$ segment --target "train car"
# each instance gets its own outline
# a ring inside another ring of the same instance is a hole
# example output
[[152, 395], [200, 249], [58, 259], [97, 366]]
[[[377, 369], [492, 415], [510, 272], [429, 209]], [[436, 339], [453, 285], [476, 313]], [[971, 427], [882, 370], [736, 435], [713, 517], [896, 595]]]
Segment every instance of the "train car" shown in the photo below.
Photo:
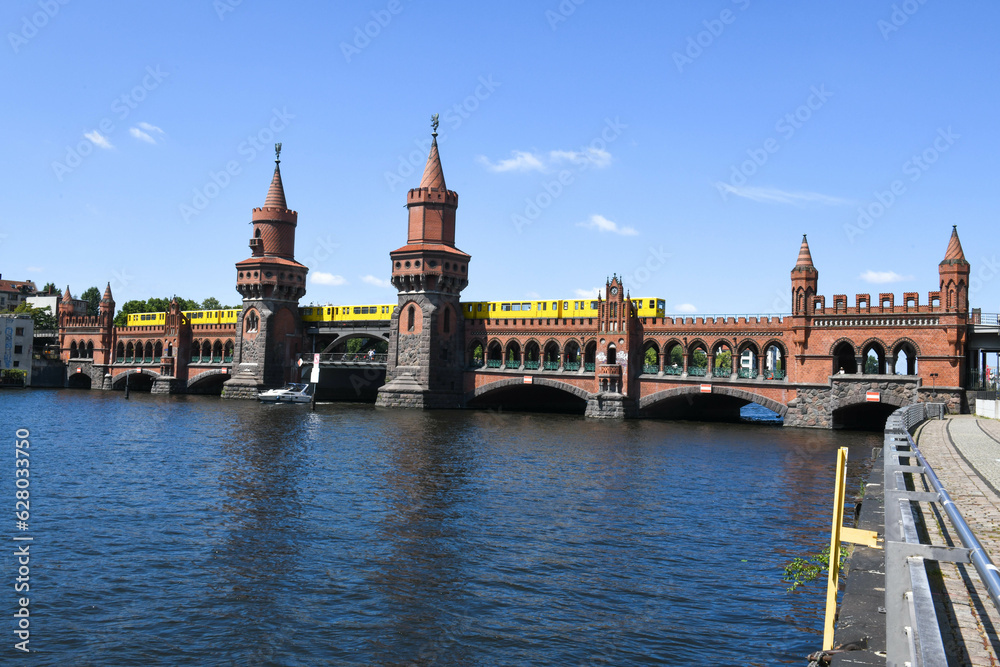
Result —
[[567, 318], [591, 318], [599, 316], [599, 301], [596, 299], [576, 299], [574, 300], [566, 300], [562, 301], [562, 317]]
[[477, 301], [475, 302], [461, 302], [460, 305], [464, 319], [468, 320], [483, 319], [489, 316], [488, 314], [488, 306], [489, 302], [481, 301]]
[[637, 315], [640, 317], [664, 317], [665, 313], [665, 300], [652, 297], [639, 297], [631, 299], [637, 308]]
[[392, 314], [396, 304], [376, 304], [372, 305], [317, 306], [301, 307], [300, 312], [303, 321], [312, 323], [384, 320], [391, 320]]
[[152, 326], [163, 325], [165, 322], [165, 313], [161, 312], [157, 313], [136, 313], [127, 315], [127, 326]]

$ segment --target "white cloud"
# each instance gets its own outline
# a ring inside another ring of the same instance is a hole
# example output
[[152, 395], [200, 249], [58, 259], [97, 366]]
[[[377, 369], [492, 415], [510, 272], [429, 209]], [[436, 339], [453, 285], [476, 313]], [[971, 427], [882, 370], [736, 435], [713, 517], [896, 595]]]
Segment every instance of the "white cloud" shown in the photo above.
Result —
[[596, 287], [588, 290], [586, 289], [576, 289], [574, 292], [577, 297], [584, 298], [596, 298], [598, 294], [601, 294], [602, 292], [600, 288]]
[[600, 232], [609, 232], [625, 236], [633, 236], [638, 235], [638, 231], [633, 228], [628, 226], [620, 227], [614, 222], [609, 220], [603, 216], [595, 214], [591, 216], [590, 220], [586, 222], [577, 223], [578, 226], [596, 230]]
[[44, 267], [27, 266], [29, 267], [26, 267], [26, 271], [33, 273], [39, 273], [44, 271]]
[[164, 134], [163, 129], [145, 122], [140, 122], [137, 127], [130, 127], [129, 132], [134, 138], [153, 144], [157, 143], [156, 139], [151, 135], [155, 134], [159, 136]]
[[494, 163], [484, 156], [479, 156], [478, 161], [492, 171], [496, 172], [521, 171], [519, 172], [537, 171], [541, 172], [548, 171], [551, 166], [566, 163], [570, 163], [578, 167], [592, 167], [601, 168], [609, 166], [612, 160], [611, 154], [605, 150], [590, 147], [579, 151], [565, 150], [552, 150], [547, 153], [512, 150], [512, 157]]
[[135, 138], [152, 144], [156, 144], [156, 140], [151, 136], [147, 133], [135, 127], [129, 128], [129, 133]]
[[362, 282], [371, 285], [395, 290], [396, 289], [388, 280], [376, 277], [376, 276], [369, 274], [361, 277]]
[[329, 273], [317, 272], [310, 273], [309, 280], [315, 284], [338, 286], [348, 284], [347, 280], [342, 276]]
[[907, 281], [914, 279], [914, 276], [904, 276], [891, 271], [880, 271], [867, 270], [858, 277], [866, 282], [876, 284], [881, 284]]
[[550, 152], [550, 158], [554, 163], [569, 162], [579, 165], [585, 165], [601, 168], [611, 165], [612, 156], [608, 151], [591, 147], [581, 151], [567, 151], [555, 150]]
[[519, 171], [544, 171], [545, 167], [540, 158], [532, 153], [523, 151], [512, 151], [513, 157], [493, 163], [483, 155], [478, 158], [479, 162], [492, 171], [496, 172]]
[[84, 133], [84, 136], [94, 144], [99, 147], [108, 150], [112, 149], [114, 147], [107, 138], [98, 131], [96, 130], [88, 133]]
[[693, 304], [687, 303], [675, 305], [674, 312], [685, 313], [697, 313], [697, 308]]
[[745, 198], [758, 202], [769, 203], [778, 203], [798, 205], [808, 204], [833, 205], [847, 205], [853, 202], [842, 198], [811, 192], [795, 192], [782, 190], [775, 188], [754, 187], [748, 186], [737, 187], [726, 183], [718, 182], [715, 184], [725, 200], [727, 194]]

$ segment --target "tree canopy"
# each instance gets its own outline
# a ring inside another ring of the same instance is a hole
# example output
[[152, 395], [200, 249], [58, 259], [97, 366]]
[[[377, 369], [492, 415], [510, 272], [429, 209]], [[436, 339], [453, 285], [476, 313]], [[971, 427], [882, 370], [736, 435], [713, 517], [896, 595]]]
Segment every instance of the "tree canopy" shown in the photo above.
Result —
[[87, 309], [86, 314], [89, 316], [96, 316], [98, 313], [100, 303], [102, 298], [102, 294], [97, 286], [92, 286], [83, 292], [80, 297], [81, 300], [87, 301]]
[[32, 307], [30, 303], [24, 302], [17, 306], [13, 312], [19, 314], [29, 314], [34, 322], [34, 328], [36, 332], [42, 330], [53, 330], [57, 329], [57, 321], [55, 317], [51, 312], [50, 307], [46, 306], [41, 308]]

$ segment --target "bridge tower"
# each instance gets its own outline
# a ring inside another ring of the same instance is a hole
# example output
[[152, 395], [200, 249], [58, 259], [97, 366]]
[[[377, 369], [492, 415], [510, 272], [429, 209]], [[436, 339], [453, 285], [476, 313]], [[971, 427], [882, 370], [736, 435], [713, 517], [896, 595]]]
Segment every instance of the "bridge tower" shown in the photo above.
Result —
[[622, 280], [616, 274], [606, 282], [604, 298], [599, 302], [598, 335], [595, 364], [595, 375], [596, 387], [588, 402], [585, 414], [591, 417], [620, 419], [637, 415], [636, 398], [638, 394], [638, 376], [641, 371], [643, 362], [640, 351], [630, 358], [630, 349], [641, 350], [641, 335], [638, 330], [638, 321], [631, 299], [626, 293]]
[[433, 119], [432, 145], [420, 185], [407, 193], [408, 233], [406, 245], [390, 252], [392, 266], [391, 279], [398, 292], [398, 306], [394, 311], [391, 323], [385, 385], [379, 389], [377, 405], [389, 407], [440, 408], [461, 407], [463, 398], [464, 320], [459, 302], [461, 291], [468, 285], [468, 264], [471, 256], [455, 247], [455, 225], [458, 195], [446, 187], [437, 144], [437, 115]]
[[939, 263], [940, 291], [941, 306], [945, 312], [954, 313], [969, 313], [968, 297], [969, 279], [971, 267], [965, 257], [957, 231], [957, 225], [953, 229], [944, 259]]
[[276, 147], [275, 171], [263, 206], [252, 210], [252, 237], [249, 242], [252, 253], [251, 257], [237, 263], [237, 289], [244, 299], [237, 325], [232, 372], [233, 377], [224, 384], [223, 397], [255, 399], [261, 389], [280, 386], [291, 379], [292, 362], [301, 345], [302, 325], [297, 306], [305, 291], [307, 267], [294, 260], [295, 231], [297, 224], [297, 212], [287, 208], [280, 170], [280, 142]]
[[810, 332], [809, 319], [815, 312], [815, 298], [818, 293], [818, 271], [814, 265], [806, 235], [804, 233], [796, 263], [791, 272], [791, 339], [792, 349], [790, 350], [791, 358], [784, 363], [789, 364], [793, 358], [801, 365], [804, 361]]

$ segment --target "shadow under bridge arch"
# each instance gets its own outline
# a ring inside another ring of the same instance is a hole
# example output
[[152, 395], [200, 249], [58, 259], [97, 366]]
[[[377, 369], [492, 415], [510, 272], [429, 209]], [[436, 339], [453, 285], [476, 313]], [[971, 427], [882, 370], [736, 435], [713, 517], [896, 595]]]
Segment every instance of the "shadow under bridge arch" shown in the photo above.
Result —
[[[712, 385], [712, 393], [702, 393], [699, 384], [689, 387], [677, 387], [660, 391], [641, 398], [639, 402], [639, 413], [641, 417], [684, 420], [737, 422], [756, 421], [770, 423], [780, 423], [787, 413], [788, 405], [743, 389]], [[741, 409], [752, 404], [767, 410], [756, 409], [747, 414]]]
[[585, 414], [589, 392], [572, 384], [549, 378], [530, 376], [532, 383], [526, 383], [523, 375], [499, 380], [478, 388], [466, 394], [466, 407], [531, 412]]

